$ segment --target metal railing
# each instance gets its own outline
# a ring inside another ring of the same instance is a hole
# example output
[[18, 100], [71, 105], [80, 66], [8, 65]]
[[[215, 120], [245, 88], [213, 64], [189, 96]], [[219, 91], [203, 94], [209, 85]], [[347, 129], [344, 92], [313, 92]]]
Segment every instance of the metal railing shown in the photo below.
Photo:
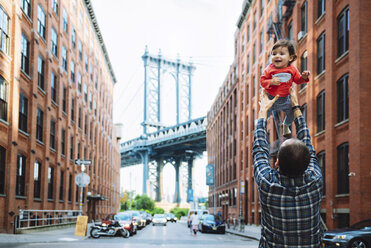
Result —
[[80, 210], [20, 210], [15, 222], [16, 229], [24, 229], [35, 228], [39, 227], [52, 226], [64, 224], [72, 224], [76, 223], [77, 219], [81, 212]]

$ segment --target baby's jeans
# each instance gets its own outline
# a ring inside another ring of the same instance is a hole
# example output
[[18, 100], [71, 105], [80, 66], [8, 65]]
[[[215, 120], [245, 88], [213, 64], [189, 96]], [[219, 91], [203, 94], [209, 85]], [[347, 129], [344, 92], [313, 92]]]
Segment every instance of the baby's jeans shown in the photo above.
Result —
[[[284, 112], [286, 116], [284, 120], [284, 124], [288, 126], [292, 126], [291, 125], [294, 120], [294, 117], [292, 109], [290, 97], [288, 96], [284, 97], [279, 97], [276, 101], [268, 111], [267, 116], [267, 118], [271, 115], [272, 111], [277, 111], [279, 114], [279, 111], [283, 111]], [[274, 96], [272, 96], [267, 93], [268, 97], [270, 100], [274, 98]]]

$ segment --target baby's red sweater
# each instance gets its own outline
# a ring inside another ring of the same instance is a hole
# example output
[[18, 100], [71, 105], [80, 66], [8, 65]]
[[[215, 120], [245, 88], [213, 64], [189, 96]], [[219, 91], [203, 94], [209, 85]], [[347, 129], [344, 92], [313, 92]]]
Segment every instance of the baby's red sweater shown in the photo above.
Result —
[[[261, 85], [265, 90], [269, 94], [273, 96], [279, 95], [280, 97], [284, 97], [289, 95], [289, 90], [292, 85], [292, 82], [299, 84], [307, 83], [309, 81], [309, 77], [307, 80], [303, 79], [300, 73], [296, 67], [292, 65], [286, 66], [288, 67], [278, 69], [271, 63], [264, 71], [261, 77]], [[281, 82], [280, 85], [270, 85], [270, 82], [273, 77], [279, 77]]]

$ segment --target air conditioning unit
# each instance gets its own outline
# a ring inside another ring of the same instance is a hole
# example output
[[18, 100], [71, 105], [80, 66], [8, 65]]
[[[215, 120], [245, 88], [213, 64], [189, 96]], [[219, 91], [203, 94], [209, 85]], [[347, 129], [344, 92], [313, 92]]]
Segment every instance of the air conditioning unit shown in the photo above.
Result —
[[307, 33], [304, 31], [300, 31], [298, 34], [298, 38], [297, 36], [298, 40], [302, 40], [300, 39]]

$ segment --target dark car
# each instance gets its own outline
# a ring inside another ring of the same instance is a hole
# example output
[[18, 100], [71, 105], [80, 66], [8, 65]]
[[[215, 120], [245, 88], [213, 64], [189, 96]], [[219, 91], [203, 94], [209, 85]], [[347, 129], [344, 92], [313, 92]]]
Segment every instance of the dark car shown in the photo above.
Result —
[[166, 216], [167, 221], [170, 222], [177, 222], [177, 217], [172, 213], [167, 213]]
[[205, 232], [209, 232], [220, 233], [224, 234], [225, 232], [225, 225], [222, 219], [221, 219], [217, 216], [215, 216], [210, 214], [206, 214], [201, 216], [199, 227], [200, 232], [204, 233]]
[[108, 216], [101, 222], [108, 225], [112, 223], [113, 219], [114, 220], [118, 221], [121, 226], [122, 226], [127, 230], [128, 230], [131, 236], [137, 233], [137, 225], [132, 215], [130, 214], [120, 212], [120, 213], [106, 215]]
[[330, 231], [325, 232], [323, 236], [322, 243], [322, 247], [329, 248], [333, 247], [340, 248], [342, 247], [347, 248], [371, 248], [371, 219], [368, 219], [357, 223], [348, 228], [338, 229]]

